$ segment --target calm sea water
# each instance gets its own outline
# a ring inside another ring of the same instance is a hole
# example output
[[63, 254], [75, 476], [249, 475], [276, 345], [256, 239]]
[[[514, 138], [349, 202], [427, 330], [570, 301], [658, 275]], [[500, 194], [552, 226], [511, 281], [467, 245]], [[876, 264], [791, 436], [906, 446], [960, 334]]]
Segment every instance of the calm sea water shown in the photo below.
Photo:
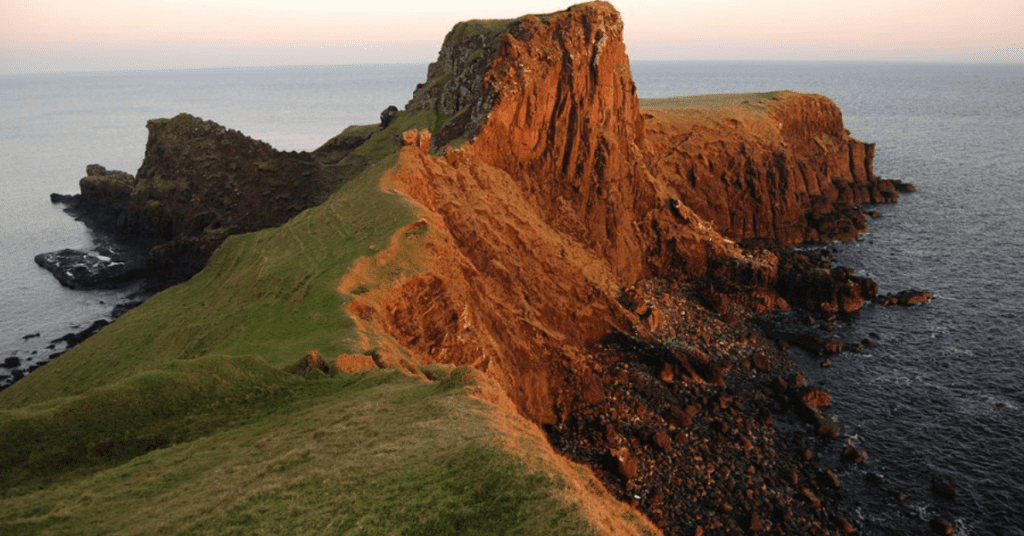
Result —
[[[927, 521], [938, 516], [956, 524], [961, 535], [1024, 534], [1024, 408], [1024, 187], [1024, 66], [850, 63], [633, 62], [633, 74], [642, 97], [789, 89], [828, 95], [842, 108], [847, 128], [859, 139], [876, 142], [876, 174], [915, 183], [920, 193], [903, 196], [898, 204], [880, 207], [883, 218], [870, 221], [871, 231], [861, 241], [838, 246], [840, 262], [877, 278], [884, 292], [915, 288], [932, 290], [939, 299], [913, 308], [868, 307], [856, 322], [838, 332], [848, 341], [878, 335], [880, 344], [865, 354], [834, 356], [830, 369], [819, 368], [816, 360], [798, 355], [809, 378], [829, 388], [836, 403], [832, 413], [871, 458], [856, 468], [838, 463], [837, 444], [825, 450], [825, 462], [839, 468], [846, 499], [867, 534], [927, 534]], [[376, 123], [380, 111], [392, 103], [401, 107], [425, 76], [426, 65], [395, 65], [0, 76], [0, 184], [4, 185], [0, 218], [0, 358], [15, 355], [29, 362], [42, 361], [49, 341], [105, 315], [126, 292], [77, 292], [64, 289], [31, 259], [35, 254], [65, 247], [88, 248], [93, 237], [48, 201], [49, 192], [73, 193], [89, 162], [134, 173], [141, 163], [146, 139], [145, 120], [185, 111], [241, 131], [283, 150], [312, 150], [350, 124]], [[950, 482], [959, 491], [955, 500], [941, 499], [931, 492], [931, 480]], [[900, 506], [891, 494], [905, 492], [910, 499]]]

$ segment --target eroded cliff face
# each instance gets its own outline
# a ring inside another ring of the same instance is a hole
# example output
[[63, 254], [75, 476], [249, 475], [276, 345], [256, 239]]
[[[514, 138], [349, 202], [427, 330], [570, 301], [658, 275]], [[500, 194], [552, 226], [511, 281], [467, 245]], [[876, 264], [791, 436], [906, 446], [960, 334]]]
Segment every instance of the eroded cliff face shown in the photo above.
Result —
[[711, 222], [725, 235], [735, 240], [751, 240], [784, 245], [833, 239], [848, 240], [865, 230], [865, 219], [857, 204], [895, 201], [898, 195], [892, 182], [876, 178], [872, 168], [874, 145], [852, 139], [844, 127], [840, 110], [826, 97], [785, 92], [749, 96], [743, 101], [694, 107], [668, 99], [650, 102], [653, 106], [645, 111], [647, 133], [646, 158], [651, 171], [670, 184], [680, 201]]
[[646, 169], [641, 145], [644, 125], [621, 38], [622, 21], [611, 5], [593, 2], [541, 19], [528, 16], [516, 22], [518, 32], [502, 34], [500, 53], [481, 83], [484, 95], [497, 94], [486, 121], [470, 142], [437, 158], [427, 150], [432, 146], [428, 132], [410, 133], [397, 171], [386, 185], [418, 202], [440, 252], [427, 256], [430, 269], [378, 294], [360, 295], [353, 306], [357, 317], [373, 320], [367, 328], [381, 330], [425, 360], [476, 364], [498, 378], [524, 413], [539, 423], [554, 423], [572, 404], [558, 393], [577, 393], [578, 382], [591, 382], [587, 347], [612, 332], [633, 333], [641, 323], [636, 315], [622, 307], [618, 299], [624, 289], [644, 277], [663, 274], [700, 276], [710, 265], [741, 257], [743, 253], [683, 205], [669, 205], [663, 184]]
[[[871, 174], [872, 146], [850, 138], [837, 107], [824, 97], [783, 92], [718, 106], [642, 106], [631, 78], [619, 14], [606, 2], [592, 2], [540, 17], [528, 16], [512, 21], [473, 21], [456, 27], [406, 110], [437, 108], [448, 122], [433, 134], [425, 130], [405, 131], [400, 161], [380, 185], [409, 197], [422, 219], [396, 234], [389, 249], [362, 261], [339, 283], [376, 366], [397, 366], [415, 373], [414, 363], [472, 365], [496, 380], [521, 413], [545, 427], [562, 451], [590, 464], [624, 498], [641, 497], [646, 512], [668, 533], [690, 533], [695, 525], [714, 533], [755, 532], [782, 508], [784, 530], [813, 532], [831, 522], [802, 475], [810, 474], [806, 462], [791, 461], [771, 428], [771, 411], [761, 390], [792, 362], [750, 319], [753, 313], [788, 308], [787, 296], [829, 314], [853, 313], [863, 305], [862, 288], [847, 272], [824, 273], [809, 294], [796, 274], [800, 261], [761, 249], [741, 247], [738, 243], [788, 245], [826, 238], [852, 238], [864, 224], [860, 203], [895, 200], [895, 187]], [[734, 494], [743, 507], [725, 521], [707, 524], [695, 513], [713, 492], [721, 502]], [[726, 477], [712, 477], [707, 456], [726, 456]], [[798, 504], [775, 505], [772, 497], [799, 495], [810, 498]], [[778, 396], [800, 397], [807, 385], [798, 383]], [[744, 481], [727, 476], [753, 467]], [[352, 364], [354, 356], [340, 356], [339, 366]], [[457, 50], [481, 42], [482, 50]]]
[[[766, 251], [744, 251], [734, 241], [756, 239], [777, 244], [793, 244], [824, 237], [852, 237], [864, 221], [854, 201], [885, 200], [888, 192], [871, 173], [871, 147], [848, 137], [836, 106], [823, 97], [784, 92], [704, 113], [677, 107], [641, 110], [622, 39], [622, 18], [609, 4], [598, 2], [575, 6], [564, 12], [497, 23], [463, 23], [511, 30], [494, 36], [458, 26], [449, 37], [427, 83], [419, 88], [410, 106], [426, 106], [432, 97], [452, 115], [462, 110], [485, 119], [478, 129], [459, 131], [469, 142], [436, 157], [437, 144], [427, 131], [408, 132], [400, 166], [386, 185], [417, 201], [443, 255], [433, 255], [423, 275], [398, 284], [380, 298], [358, 297], [359, 315], [426, 360], [479, 365], [503, 380], [524, 413], [540, 423], [554, 423], [572, 404], [558, 399], [587, 378], [589, 348], [609, 333], [645, 334], [651, 323], [623, 306], [625, 291], [646, 279], [665, 278], [716, 283], [702, 295], [724, 314], [723, 300], [764, 311], [788, 306], [774, 289], [779, 276], [778, 258]], [[479, 41], [488, 43], [472, 63], [453, 59], [454, 46]], [[495, 57], [481, 76], [479, 58]], [[472, 72], [459, 78], [460, 64]]]

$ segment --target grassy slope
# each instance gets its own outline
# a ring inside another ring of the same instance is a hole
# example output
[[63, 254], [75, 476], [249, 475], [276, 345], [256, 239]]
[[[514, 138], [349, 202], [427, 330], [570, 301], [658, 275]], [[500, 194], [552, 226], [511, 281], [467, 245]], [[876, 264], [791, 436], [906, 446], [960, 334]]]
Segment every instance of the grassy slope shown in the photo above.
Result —
[[554, 482], [541, 473], [531, 473], [492, 445], [481, 414], [488, 409], [461, 394], [462, 376], [457, 373], [443, 382], [427, 383], [391, 372], [337, 380], [303, 381], [290, 403], [277, 405], [207, 436], [152, 452], [98, 472], [53, 483], [43, 489], [7, 496], [0, 511], [0, 532], [7, 534], [324, 534], [583, 534], [588, 532], [578, 513], [553, 497]]
[[466, 398], [431, 384], [378, 372], [363, 377], [303, 378], [282, 372], [313, 348], [329, 358], [349, 349], [357, 333], [343, 310], [346, 300], [334, 287], [353, 260], [386, 247], [390, 235], [414, 218], [402, 198], [377, 190], [378, 178], [396, 162], [397, 135], [405, 129], [439, 122], [431, 111], [413, 117], [401, 116], [355, 151], [339, 170], [358, 161], [375, 163], [320, 206], [300, 214], [284, 226], [228, 239], [198, 276], [155, 297], [75, 349], [0, 394], [0, 533], [150, 533], [158, 531], [198, 533], [276, 533], [335, 532], [354, 534], [414, 533], [500, 533], [499, 528], [521, 533], [549, 533], [551, 526], [566, 525], [555, 532], [580, 533], [588, 530], [579, 516], [567, 511], [548, 477], [530, 472], [490, 445], [480, 408]]
[[640, 99], [640, 108], [685, 108], [708, 107], [725, 106], [733, 104], [750, 104], [759, 100], [774, 97], [782, 92], [756, 93], [710, 94], [701, 95], [669, 97], [665, 98], [654, 98]]

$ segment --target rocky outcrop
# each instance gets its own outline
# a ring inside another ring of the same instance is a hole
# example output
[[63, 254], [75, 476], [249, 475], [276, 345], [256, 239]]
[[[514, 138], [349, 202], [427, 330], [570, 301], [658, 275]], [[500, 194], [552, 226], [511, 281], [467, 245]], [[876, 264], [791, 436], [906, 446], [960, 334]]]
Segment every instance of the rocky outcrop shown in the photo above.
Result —
[[784, 91], [748, 96], [737, 102], [726, 101], [694, 109], [684, 102], [668, 109], [664, 103], [646, 110], [649, 167], [670, 182], [678, 199], [731, 239], [785, 245], [836, 239], [848, 240], [867, 229], [860, 204], [896, 201], [898, 195], [895, 183], [874, 177], [872, 163], [875, 146], [853, 139], [844, 127], [840, 110], [826, 97]]
[[[67, 204], [70, 212], [91, 227], [110, 235], [104, 242], [107, 253], [76, 252], [69, 250], [39, 255], [36, 262], [52, 271], [62, 283], [77, 289], [112, 285], [142, 271], [175, 281], [187, 278], [204, 266], [208, 257], [227, 236], [279, 225], [307, 208], [317, 205], [339, 186], [345, 175], [335, 165], [370, 136], [362, 131], [343, 133], [313, 153], [284, 152], [215, 123], [184, 113], [173, 118], [148, 121], [149, 136], [144, 161], [136, 177], [120, 171], [108, 171], [100, 165], [88, 165], [87, 176], [80, 181], [81, 193], [73, 196], [51, 195], [53, 201]], [[133, 255], [128, 251], [141, 247], [149, 254]], [[361, 163], [346, 171], [360, 170], [365, 164]]]
[[37, 264], [51, 272], [63, 285], [75, 289], [112, 288], [137, 275], [145, 268], [145, 259], [138, 255], [111, 247], [102, 246], [93, 251], [84, 251], [69, 249], [36, 255], [34, 259]]
[[89, 164], [86, 169], [87, 174], [79, 182], [80, 194], [69, 195], [51, 194], [51, 202], [66, 204], [70, 213], [93, 228], [112, 229], [116, 227], [118, 219], [125, 210], [136, 183], [135, 177], [123, 171], [109, 170], [98, 164]]
[[228, 235], [279, 225], [300, 212], [323, 201], [338, 184], [323, 175], [312, 154], [277, 151], [267, 144], [216, 124], [187, 114], [180, 114], [173, 118], [148, 121], [149, 137], [144, 161], [137, 174], [137, 182], [127, 206], [118, 221], [119, 229], [128, 233], [158, 236], [169, 240], [153, 250], [152, 256], [158, 261], [172, 261], [176, 258], [193, 253], [204, 260]]

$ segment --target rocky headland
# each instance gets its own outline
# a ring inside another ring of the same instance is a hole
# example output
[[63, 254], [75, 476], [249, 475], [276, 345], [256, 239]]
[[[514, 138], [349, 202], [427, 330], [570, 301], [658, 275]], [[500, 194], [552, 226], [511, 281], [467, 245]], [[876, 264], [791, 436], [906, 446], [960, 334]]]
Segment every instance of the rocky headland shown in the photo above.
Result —
[[[398, 158], [381, 177], [379, 189], [405, 196], [419, 219], [393, 235], [389, 246], [356, 260], [336, 285], [359, 335], [353, 351], [311, 359], [353, 373], [385, 367], [420, 375], [423, 366], [436, 364], [472, 367], [497, 388], [485, 397], [531, 420], [560, 454], [589, 467], [608, 491], [646, 516], [663, 534], [837, 534], [856, 530], [836, 504], [840, 482], [814, 450], [815, 441], [839, 438], [842, 430], [827, 414], [828, 392], [809, 386], [786, 351], [790, 343], [827, 354], [852, 349], [854, 344], [778, 327], [773, 314], [798, 309], [828, 322], [854, 315], [878, 294], [877, 283], [830, 264], [825, 254], [790, 247], [853, 238], [865, 230], [865, 204], [895, 201], [908, 187], [873, 175], [873, 145], [852, 139], [835, 104], [825, 97], [784, 91], [694, 99], [639, 100], [622, 38], [623, 22], [611, 4], [593, 1], [555, 13], [503, 21], [467, 21], [454, 27], [405, 110], [385, 109], [381, 125], [351, 128], [311, 153], [284, 153], [223, 127], [185, 114], [150, 122], [146, 158], [137, 175], [90, 172], [75, 203], [113, 232], [156, 239], [145, 265], [195, 274], [227, 236], [284, 224], [381, 159], [360, 151], [374, 133], [428, 113], [431, 125], [408, 129], [386, 141]], [[894, 303], [916, 303], [923, 295], [893, 297]]]
[[[810, 253], [796, 253], [785, 246], [854, 238], [865, 229], [864, 204], [897, 201], [898, 184], [873, 175], [873, 146], [854, 139], [844, 127], [840, 110], [826, 97], [782, 91], [704, 103], [640, 101], [631, 77], [618, 12], [598, 1], [543, 17], [461, 23], [449, 34], [428, 76], [405, 109], [410, 112], [433, 106], [452, 119], [441, 130], [407, 131], [399, 164], [382, 184], [416, 201], [426, 242], [418, 273], [381, 285], [372, 278], [374, 260], [351, 271], [338, 288], [355, 295], [349, 308], [382, 366], [401, 367], [403, 362], [468, 364], [495, 378], [520, 412], [543, 427], [558, 451], [593, 468], [608, 489], [643, 512], [666, 534], [834, 533], [854, 530], [849, 520], [830, 507], [839, 484], [816, 459], [809, 437], [838, 438], [840, 427], [823, 413], [828, 394], [808, 387], [786, 352], [788, 334], [768, 338], [762, 327], [772, 313], [800, 307], [831, 320], [855, 314], [877, 294], [877, 285]], [[821, 339], [822, 351], [842, 351], [844, 344]], [[393, 256], [404, 247], [400, 240], [383, 256]]]
[[167, 284], [182, 281], [201, 270], [214, 250], [229, 236], [280, 225], [307, 208], [320, 204], [348, 178], [365, 168], [368, 162], [346, 160], [350, 152], [368, 138], [366, 132], [344, 133], [313, 152], [284, 152], [214, 122], [183, 113], [169, 119], [153, 119], [146, 124], [149, 134], [143, 163], [135, 176], [94, 164], [87, 167], [87, 176], [79, 180], [81, 194], [69, 195], [51, 194], [51, 201], [65, 204], [69, 213], [103, 235], [104, 243], [96, 252], [63, 251], [38, 255], [35, 261], [53, 272], [61, 283], [73, 288], [94, 288], [121, 284], [129, 277], [163, 278]]

